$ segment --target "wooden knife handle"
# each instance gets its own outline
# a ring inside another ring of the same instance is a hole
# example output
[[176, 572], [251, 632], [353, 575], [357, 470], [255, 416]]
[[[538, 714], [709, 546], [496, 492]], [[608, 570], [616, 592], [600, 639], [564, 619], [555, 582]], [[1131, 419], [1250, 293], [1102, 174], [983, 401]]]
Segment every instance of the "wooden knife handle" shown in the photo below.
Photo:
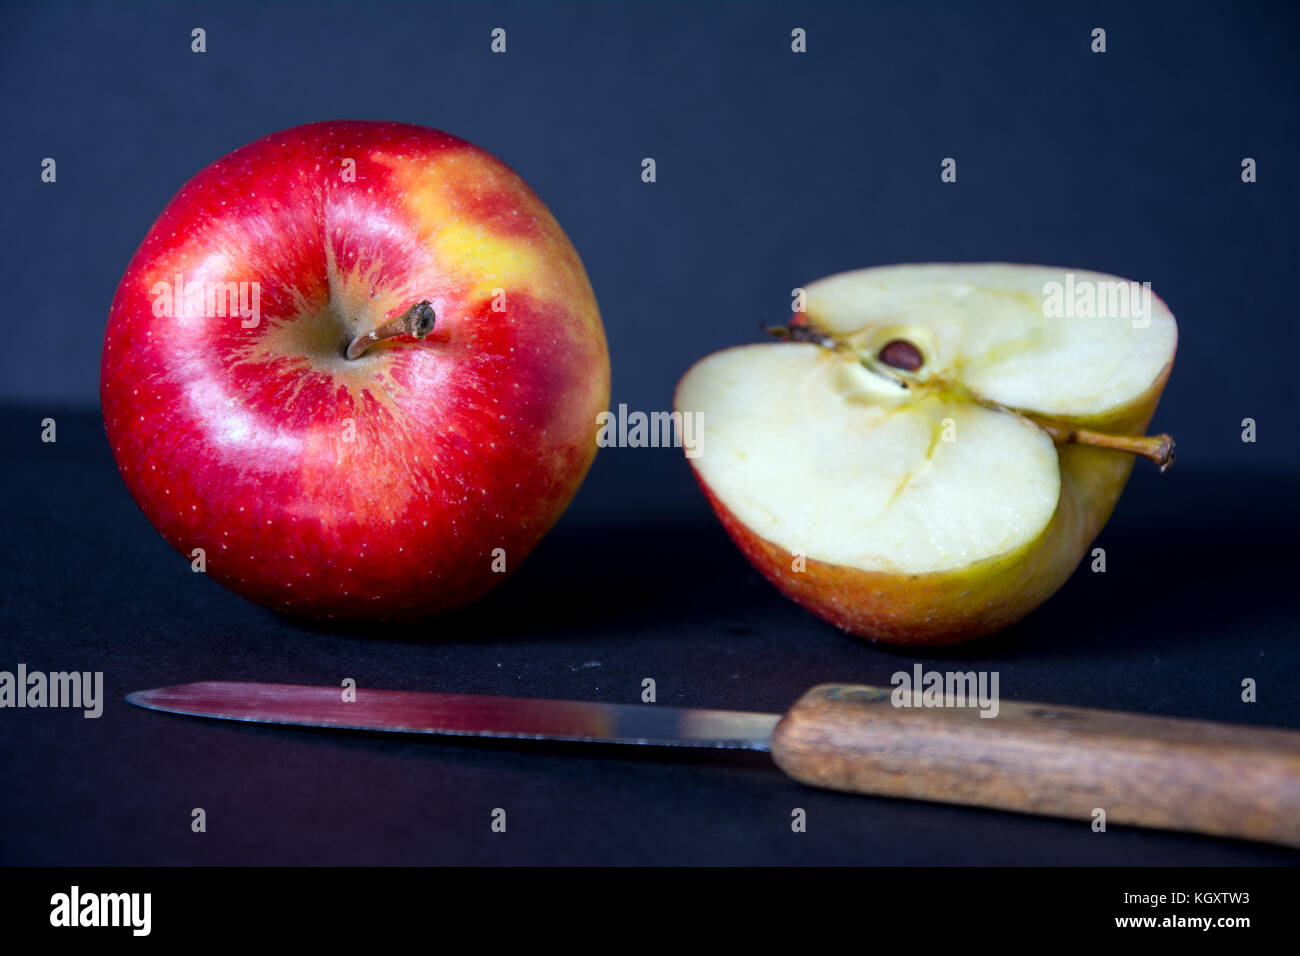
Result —
[[771, 752], [780, 769], [805, 784], [837, 790], [969, 805], [1069, 818], [1091, 826], [1096, 808], [1104, 809], [1106, 822], [1211, 834], [1300, 847], [1300, 732], [1033, 703], [1000, 701], [996, 716], [985, 718], [978, 707], [895, 707], [892, 689], [827, 684], [810, 689], [779, 722], [772, 737]]

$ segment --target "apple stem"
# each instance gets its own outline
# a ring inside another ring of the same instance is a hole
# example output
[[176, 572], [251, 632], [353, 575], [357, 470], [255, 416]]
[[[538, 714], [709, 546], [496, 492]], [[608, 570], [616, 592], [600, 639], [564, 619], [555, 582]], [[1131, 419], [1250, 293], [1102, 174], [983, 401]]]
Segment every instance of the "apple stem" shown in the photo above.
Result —
[[423, 299], [401, 315], [385, 322], [373, 329], [354, 338], [345, 351], [346, 357], [351, 360], [356, 359], [366, 352], [370, 346], [379, 341], [404, 335], [414, 336], [418, 340], [423, 340], [433, 329], [436, 317], [430, 302]]
[[1143, 436], [1114, 435], [1075, 427], [1059, 422], [1027, 414], [1030, 420], [1044, 429], [1057, 444], [1075, 443], [1127, 452], [1145, 457], [1157, 464], [1161, 473], [1166, 472], [1173, 466], [1175, 446], [1173, 438], [1167, 434]]

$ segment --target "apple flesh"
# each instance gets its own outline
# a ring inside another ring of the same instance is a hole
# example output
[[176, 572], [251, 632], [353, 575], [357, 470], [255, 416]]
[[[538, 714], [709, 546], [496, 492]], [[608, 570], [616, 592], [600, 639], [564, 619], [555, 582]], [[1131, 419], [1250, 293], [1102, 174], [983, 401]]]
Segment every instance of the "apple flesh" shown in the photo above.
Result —
[[[289, 129], [246, 146], [204, 168], [165, 208], [129, 265], [112, 304], [102, 356], [101, 401], [109, 442], [129, 492], [163, 536], [220, 582], [254, 602], [302, 616], [358, 620], [417, 619], [467, 603], [488, 591], [519, 565], [566, 508], [595, 456], [595, 415], [608, 405], [609, 362], [597, 305], [579, 257], [549, 211], [521, 179], [491, 154], [443, 132], [397, 123], [329, 122]], [[244, 292], [238, 315], [225, 295]]]
[[[676, 409], [701, 415], [706, 453], [690, 459], [700, 484], [727, 531], [755, 567], [792, 599], [839, 627], [869, 639], [901, 644], [941, 644], [970, 639], [1004, 628], [1038, 606], [1064, 584], [1110, 515], [1138, 454], [1169, 466], [1173, 443], [1165, 436], [1142, 438], [1172, 367], [1177, 337], [1175, 319], [1155, 296], [1145, 316], [1054, 317], [1044, 308], [1047, 283], [1068, 281], [1065, 270], [1031, 266], [969, 264], [883, 267], [833, 276], [806, 287], [806, 310], [783, 334], [789, 341], [741, 346], [710, 355], [691, 368], [677, 387]], [[1074, 271], [1070, 284], [1121, 282], [1113, 276]]]

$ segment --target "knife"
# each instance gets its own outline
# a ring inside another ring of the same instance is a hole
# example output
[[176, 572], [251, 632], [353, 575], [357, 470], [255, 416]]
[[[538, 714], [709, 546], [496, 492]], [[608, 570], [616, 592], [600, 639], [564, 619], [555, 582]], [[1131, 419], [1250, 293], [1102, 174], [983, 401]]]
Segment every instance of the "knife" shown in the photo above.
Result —
[[1001, 702], [996, 717], [983, 720], [977, 707], [895, 706], [893, 690], [859, 685], [824, 684], [807, 691], [785, 715], [732, 711], [386, 690], [356, 689], [348, 701], [342, 688], [241, 682], [204, 682], [135, 692], [125, 699], [142, 708], [201, 717], [349, 730], [617, 744], [769, 751], [778, 768], [803, 784], [840, 791], [961, 804], [1074, 819], [1091, 825], [1101, 809], [1106, 822], [1184, 831], [1300, 847], [1300, 732], [1025, 702]]

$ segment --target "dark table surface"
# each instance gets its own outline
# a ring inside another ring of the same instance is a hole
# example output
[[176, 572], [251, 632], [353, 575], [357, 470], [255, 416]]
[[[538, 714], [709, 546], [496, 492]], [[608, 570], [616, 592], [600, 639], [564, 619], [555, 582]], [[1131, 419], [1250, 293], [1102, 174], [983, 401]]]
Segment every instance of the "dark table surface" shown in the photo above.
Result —
[[[645, 676], [656, 679], [659, 704], [778, 711], [811, 685], [829, 680], [884, 683], [899, 669], [997, 669], [1003, 697], [1300, 728], [1294, 548], [1300, 522], [1293, 478], [1176, 469], [1166, 477], [1140, 466], [1099, 542], [1108, 551], [1105, 575], [1082, 566], [1057, 596], [1022, 622], [985, 641], [925, 656], [873, 646], [839, 633], [783, 598], [751, 569], [711, 516], [678, 449], [603, 449], [571, 509], [507, 584], [474, 607], [416, 629], [341, 632], [292, 620], [251, 605], [198, 574], [153, 531], [124, 491], [95, 413], [12, 407], [0, 412], [7, 508], [1, 553], [0, 670], [103, 670], [106, 702], [102, 718], [49, 709], [0, 711], [0, 863], [39, 864], [1292, 864], [1300, 857], [1287, 849], [1113, 826], [1099, 835], [1085, 823], [814, 791], [787, 779], [761, 754], [687, 753], [437, 741], [212, 722], [143, 711], [122, 700], [132, 690], [209, 679], [364, 686], [636, 702]], [[58, 419], [58, 443], [40, 442], [40, 419]], [[1258, 703], [1240, 702], [1241, 680], [1258, 681]], [[790, 832], [794, 807], [807, 810], [807, 833]], [[507, 809], [507, 833], [491, 832], [491, 812]], [[207, 833], [191, 833], [191, 811], [206, 810]]]

